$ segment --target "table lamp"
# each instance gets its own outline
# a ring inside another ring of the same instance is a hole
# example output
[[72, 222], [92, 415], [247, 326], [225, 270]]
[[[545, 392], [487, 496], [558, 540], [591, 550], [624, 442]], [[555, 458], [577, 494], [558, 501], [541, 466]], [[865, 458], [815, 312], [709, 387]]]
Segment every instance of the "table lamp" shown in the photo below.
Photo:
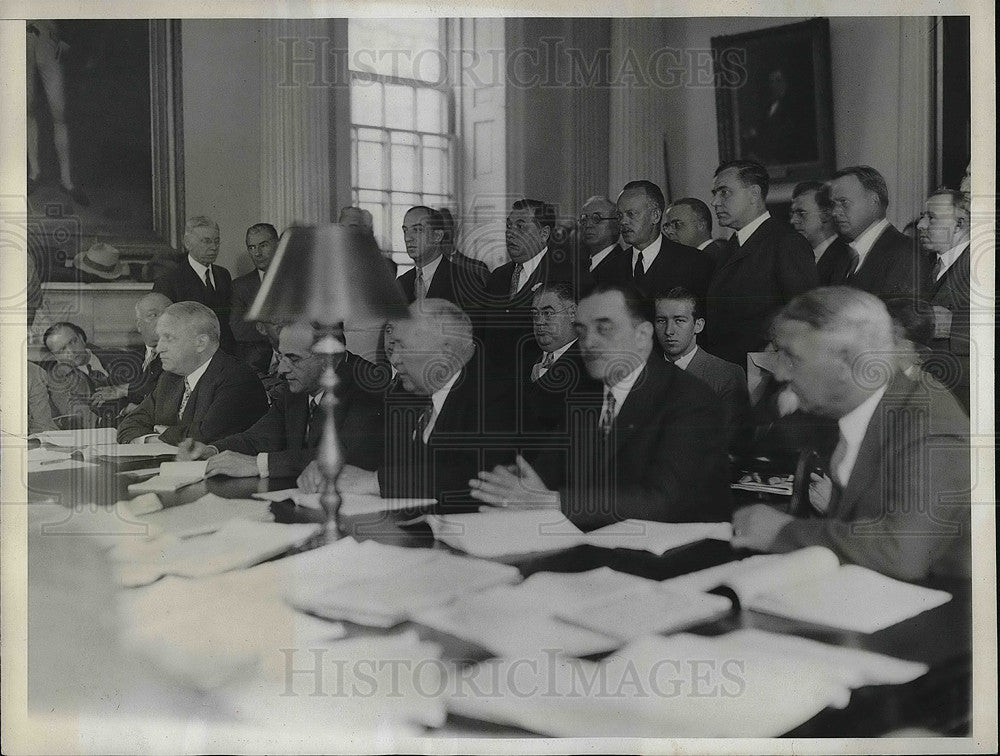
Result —
[[336, 377], [335, 358], [346, 349], [338, 337], [342, 322], [376, 322], [407, 317], [407, 306], [386, 267], [373, 237], [364, 231], [329, 224], [313, 226], [293, 226], [283, 234], [257, 295], [247, 315], [247, 320], [284, 324], [300, 321], [309, 321], [318, 329], [312, 350], [326, 357], [326, 367], [322, 376], [324, 425], [316, 460], [324, 478], [320, 499], [326, 520], [326, 536], [340, 538], [344, 533], [339, 519], [340, 499], [336, 489], [336, 480], [344, 464], [334, 421]]

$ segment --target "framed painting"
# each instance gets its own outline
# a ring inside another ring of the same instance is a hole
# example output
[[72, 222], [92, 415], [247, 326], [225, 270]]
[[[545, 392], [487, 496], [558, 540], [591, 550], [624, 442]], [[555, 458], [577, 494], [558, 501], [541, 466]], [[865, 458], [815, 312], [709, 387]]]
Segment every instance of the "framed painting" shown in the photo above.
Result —
[[835, 161], [832, 121], [829, 20], [823, 18], [750, 32], [712, 38], [713, 60], [725, 62], [716, 72], [715, 83], [720, 160], [751, 159], [766, 165], [773, 181], [795, 181], [810, 178], [824, 179], [834, 169]]

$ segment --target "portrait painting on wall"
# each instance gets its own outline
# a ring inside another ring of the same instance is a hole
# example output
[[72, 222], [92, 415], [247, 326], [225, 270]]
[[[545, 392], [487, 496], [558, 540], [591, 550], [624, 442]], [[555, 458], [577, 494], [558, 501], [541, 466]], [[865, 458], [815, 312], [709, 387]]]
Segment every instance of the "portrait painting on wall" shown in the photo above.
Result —
[[726, 62], [716, 74], [716, 99], [720, 160], [749, 159], [765, 164], [774, 180], [790, 181], [826, 174], [834, 166], [831, 89], [829, 23], [827, 19], [814, 20], [745, 33], [712, 38], [713, 59]]

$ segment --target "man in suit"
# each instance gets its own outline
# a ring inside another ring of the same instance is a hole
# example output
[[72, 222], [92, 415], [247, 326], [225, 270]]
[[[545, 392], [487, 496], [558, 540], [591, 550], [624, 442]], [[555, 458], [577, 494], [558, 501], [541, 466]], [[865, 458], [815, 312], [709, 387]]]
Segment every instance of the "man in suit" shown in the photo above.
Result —
[[[374, 473], [349, 464], [344, 467], [338, 480], [339, 491], [393, 497], [436, 498], [443, 510], [454, 504], [469, 507], [468, 480], [483, 466], [511, 456], [514, 426], [513, 403], [506, 384], [487, 372], [477, 354], [469, 316], [452, 303], [435, 298], [410, 305], [410, 318], [394, 322], [390, 360], [397, 371], [401, 390], [390, 390], [386, 396], [385, 415], [387, 429], [383, 462]], [[297, 481], [303, 490], [319, 490], [322, 481], [315, 463], [310, 464]]]
[[934, 332], [930, 347], [947, 369], [940, 371], [943, 382], [951, 389], [966, 412], [970, 412], [970, 356], [971, 350], [970, 327], [971, 278], [969, 212], [965, 193], [942, 188], [935, 191], [928, 197], [917, 228], [920, 246], [933, 257], [928, 266], [930, 270], [927, 286], [928, 298], [934, 313]]
[[665, 359], [706, 383], [722, 401], [729, 449], [740, 435], [748, 420], [749, 400], [746, 374], [741, 367], [706, 352], [697, 342], [697, 335], [703, 331], [705, 323], [701, 305], [694, 293], [678, 286], [655, 299], [655, 332]]
[[444, 223], [441, 214], [432, 208], [424, 206], [414, 206], [405, 213], [402, 229], [406, 251], [415, 265], [396, 279], [406, 301], [411, 304], [429, 298], [445, 299], [468, 311], [476, 308], [482, 298], [482, 292], [475, 279], [467, 274], [466, 269], [461, 269], [443, 254]]
[[[302, 322], [281, 328], [279, 339], [279, 370], [289, 387], [261, 419], [245, 431], [228, 436], [208, 445], [188, 439], [181, 444], [178, 459], [208, 459], [206, 474], [236, 477], [297, 477], [315, 456], [323, 431], [323, 397], [325, 392], [319, 381], [327, 364], [326, 356], [311, 351], [316, 335], [312, 327]], [[335, 423], [345, 463], [368, 469], [375, 469], [381, 460], [383, 440], [382, 394], [366, 391], [365, 384], [374, 373], [375, 367], [358, 356], [345, 351], [336, 357], [337, 377]]]
[[594, 283], [603, 281], [611, 263], [617, 256], [623, 254], [623, 249], [619, 243], [619, 227], [616, 204], [607, 197], [594, 195], [585, 201], [578, 219], [580, 240], [582, 249], [587, 255], [586, 272]]
[[119, 415], [129, 411], [141, 402], [153, 389], [162, 371], [162, 365], [156, 349], [157, 340], [155, 325], [159, 317], [171, 303], [167, 297], [157, 292], [151, 292], [138, 300], [135, 306], [136, 328], [144, 343], [144, 350], [139, 373], [126, 383], [99, 388], [94, 392], [93, 403], [103, 405], [114, 402], [119, 408]]
[[153, 391], [117, 426], [119, 443], [142, 443], [154, 440], [174, 445], [187, 438], [206, 443], [210, 443], [249, 427], [267, 411], [267, 397], [260, 381], [248, 365], [219, 349], [219, 318], [207, 306], [197, 302], [186, 301], [173, 304], [163, 312], [156, 324], [157, 348], [161, 358], [163, 371]]
[[789, 226], [772, 218], [765, 205], [769, 184], [769, 176], [764, 166], [752, 161], [737, 160], [720, 165], [716, 171], [712, 192], [712, 205], [720, 225], [734, 229], [710, 283], [707, 299], [705, 345], [713, 354], [745, 368], [748, 352], [761, 351], [768, 342], [768, 327], [773, 314], [796, 295], [819, 285], [811, 246]]
[[898, 371], [884, 369], [895, 345], [891, 321], [884, 304], [873, 295], [848, 287], [828, 287], [802, 294], [785, 307], [775, 321], [775, 343], [779, 355], [775, 376], [790, 387], [806, 411], [837, 421], [837, 442], [824, 464], [833, 483], [828, 491], [813, 490], [809, 498], [815, 517], [796, 517], [759, 504], [735, 512], [733, 547], [783, 553], [812, 545], [827, 546], [841, 559], [904, 580], [922, 580], [931, 575], [969, 576], [971, 568], [969, 422], [950, 392], [928, 390]]
[[[568, 281], [579, 287], [579, 272], [573, 259], [549, 248], [549, 240], [555, 221], [555, 211], [550, 204], [533, 199], [523, 199], [514, 203], [507, 217], [505, 238], [509, 261], [491, 272], [484, 297], [485, 307], [478, 312], [477, 324], [489, 364], [498, 375], [513, 378], [521, 374], [526, 366], [538, 361], [540, 352], [533, 338], [530, 310], [534, 292], [548, 281]], [[524, 363], [519, 362], [519, 355], [523, 355]]]
[[164, 294], [173, 302], [192, 301], [199, 302], [209, 307], [218, 317], [220, 324], [220, 348], [230, 354], [237, 355], [236, 342], [230, 326], [230, 312], [232, 297], [232, 278], [227, 269], [214, 263], [218, 256], [220, 240], [218, 223], [205, 216], [195, 216], [186, 221], [183, 242], [187, 255], [173, 268], [163, 274], [154, 282], [153, 291]]
[[807, 240], [812, 247], [820, 284], [825, 286], [844, 283], [849, 272], [852, 260], [850, 248], [838, 234], [832, 218], [832, 204], [827, 186], [817, 180], [798, 183], [794, 188], [790, 216], [790, 222], [793, 228]]
[[441, 243], [443, 255], [452, 263], [465, 271], [471, 279], [469, 284], [480, 290], [484, 288], [490, 272], [488, 266], [480, 260], [468, 256], [456, 249], [456, 224], [454, 216], [447, 207], [438, 208], [443, 224], [444, 235]]
[[98, 391], [109, 386], [125, 383], [139, 372], [139, 359], [137, 353], [118, 350], [104, 349], [88, 343], [86, 333], [78, 325], [68, 322], [57, 322], [48, 328], [43, 335], [43, 343], [52, 359], [44, 362], [45, 378], [52, 406], [54, 420], [64, 428], [86, 428], [113, 425], [119, 409], [115, 405], [94, 399]]
[[884, 177], [872, 167], [863, 165], [845, 168], [837, 171], [829, 182], [833, 219], [840, 234], [849, 244], [852, 259], [844, 283], [874, 294], [884, 299], [896, 296], [918, 297], [922, 295], [922, 275], [912, 240], [897, 230], [885, 217], [889, 202], [887, 186]]
[[245, 317], [255, 299], [278, 244], [278, 235], [274, 226], [268, 223], [257, 223], [247, 229], [245, 240], [247, 250], [255, 269], [232, 281], [232, 298], [230, 314], [230, 326], [237, 343], [237, 355], [253, 367], [260, 374], [266, 374], [274, 352], [267, 337], [255, 323], [246, 321]]
[[625, 254], [617, 257], [608, 276], [608, 281], [635, 286], [648, 298], [676, 286], [683, 286], [703, 298], [706, 294], [714, 265], [711, 258], [690, 247], [673, 242], [660, 233], [665, 199], [658, 186], [648, 181], [634, 181], [626, 184], [617, 201], [619, 221]]
[[662, 228], [663, 233], [670, 241], [697, 249], [707, 253], [713, 261], [717, 261], [725, 246], [723, 242], [712, 238], [713, 223], [711, 211], [707, 205], [697, 198], [685, 197], [675, 201], [666, 208]]
[[598, 286], [579, 303], [575, 325], [584, 362], [591, 377], [602, 382], [602, 390], [592, 401], [578, 405], [570, 427], [570, 459], [567, 467], [564, 453], [540, 458], [535, 468], [519, 456], [515, 466], [485, 469], [471, 482], [473, 497], [490, 505], [558, 508], [581, 528], [593, 528], [630, 518], [675, 522], [726, 520], [731, 514], [721, 402], [703, 382], [683, 372], [653, 352], [654, 329], [652, 304], [633, 288], [611, 284]]

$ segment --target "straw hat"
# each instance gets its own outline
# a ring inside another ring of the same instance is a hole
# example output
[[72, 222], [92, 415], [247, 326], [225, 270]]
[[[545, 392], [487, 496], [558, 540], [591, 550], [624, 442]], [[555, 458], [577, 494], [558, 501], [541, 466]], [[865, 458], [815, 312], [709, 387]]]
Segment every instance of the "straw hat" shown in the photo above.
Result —
[[83, 271], [107, 280], [112, 280], [129, 275], [130, 271], [127, 264], [119, 261], [119, 251], [114, 247], [106, 243], [98, 242], [84, 253], [75, 257], [73, 261], [74, 266]]

